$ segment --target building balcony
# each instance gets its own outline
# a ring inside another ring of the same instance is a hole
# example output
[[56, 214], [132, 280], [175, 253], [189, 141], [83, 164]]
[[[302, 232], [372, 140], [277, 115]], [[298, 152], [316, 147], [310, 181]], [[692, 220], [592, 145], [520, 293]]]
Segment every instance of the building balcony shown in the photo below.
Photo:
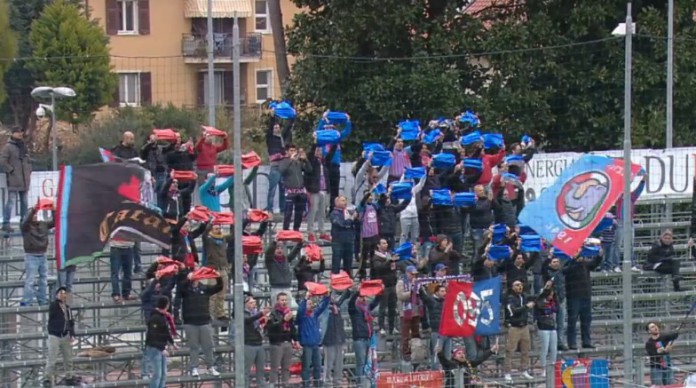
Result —
[[[184, 34], [182, 41], [182, 53], [186, 63], [198, 64], [207, 62], [207, 37], [204, 35]], [[246, 63], [259, 61], [262, 56], [262, 38], [261, 34], [253, 33], [244, 37], [240, 37], [241, 52], [240, 61]], [[232, 63], [233, 47], [233, 43], [232, 34], [220, 33], [213, 33], [214, 58], [216, 63]]]

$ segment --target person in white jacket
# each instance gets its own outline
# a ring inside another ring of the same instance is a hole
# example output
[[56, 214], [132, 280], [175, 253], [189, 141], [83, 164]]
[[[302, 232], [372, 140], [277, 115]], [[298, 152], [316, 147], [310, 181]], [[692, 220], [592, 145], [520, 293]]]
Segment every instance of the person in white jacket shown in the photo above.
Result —
[[[412, 189], [412, 195], [408, 206], [400, 212], [400, 225], [401, 229], [400, 244], [404, 244], [406, 241], [410, 241], [413, 245], [417, 243], [420, 233], [420, 227], [418, 218], [417, 199], [427, 180], [427, 171], [425, 177], [420, 178], [418, 182]], [[405, 175], [401, 177], [401, 182], [405, 182]]]

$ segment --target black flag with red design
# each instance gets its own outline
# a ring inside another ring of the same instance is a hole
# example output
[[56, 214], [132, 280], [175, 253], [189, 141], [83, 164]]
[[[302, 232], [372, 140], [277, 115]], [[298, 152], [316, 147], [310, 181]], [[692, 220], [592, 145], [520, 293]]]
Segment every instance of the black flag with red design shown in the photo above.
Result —
[[147, 241], [166, 248], [170, 241], [170, 226], [156, 210], [147, 207], [142, 204], [143, 194], [150, 186], [144, 181], [148, 175], [145, 169], [134, 165], [106, 163], [82, 166], [65, 166], [61, 167], [58, 197], [56, 227], [56, 254], [58, 269], [92, 260], [100, 254], [110, 238], [116, 237], [131, 241]]

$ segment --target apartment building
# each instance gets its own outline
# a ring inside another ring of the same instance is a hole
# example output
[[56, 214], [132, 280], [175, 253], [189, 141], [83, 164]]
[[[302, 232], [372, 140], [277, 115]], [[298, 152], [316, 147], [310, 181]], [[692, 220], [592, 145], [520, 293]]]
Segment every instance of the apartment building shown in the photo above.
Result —
[[[113, 68], [119, 77], [118, 91], [114, 97], [114, 105], [127, 106], [138, 106], [151, 103], [172, 104], [179, 106], [205, 106], [208, 98], [209, 77], [215, 90], [215, 105], [231, 106], [233, 89], [232, 56], [232, 36], [235, 13], [238, 18], [241, 46], [241, 98], [244, 105], [256, 104], [268, 98], [281, 97], [276, 67], [267, 0], [212, 0], [214, 55], [215, 72], [210, 78], [207, 71], [207, 22], [208, 0], [87, 0], [91, 18], [98, 21], [109, 37]], [[281, 0], [284, 26], [290, 25], [297, 9], [290, 0]]]

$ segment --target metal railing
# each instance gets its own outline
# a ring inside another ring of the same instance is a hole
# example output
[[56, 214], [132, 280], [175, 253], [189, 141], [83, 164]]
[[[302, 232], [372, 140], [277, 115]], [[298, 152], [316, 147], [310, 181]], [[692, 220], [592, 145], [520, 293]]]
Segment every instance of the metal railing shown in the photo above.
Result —
[[[184, 57], [192, 58], [207, 59], [207, 36], [204, 34], [184, 34], [182, 38], [182, 53]], [[262, 56], [262, 35], [258, 33], [252, 33], [240, 38], [241, 52], [240, 54], [242, 59], [260, 59]], [[220, 59], [231, 61], [233, 51], [232, 34], [220, 33], [213, 33], [214, 48], [213, 53], [216, 60]]]

